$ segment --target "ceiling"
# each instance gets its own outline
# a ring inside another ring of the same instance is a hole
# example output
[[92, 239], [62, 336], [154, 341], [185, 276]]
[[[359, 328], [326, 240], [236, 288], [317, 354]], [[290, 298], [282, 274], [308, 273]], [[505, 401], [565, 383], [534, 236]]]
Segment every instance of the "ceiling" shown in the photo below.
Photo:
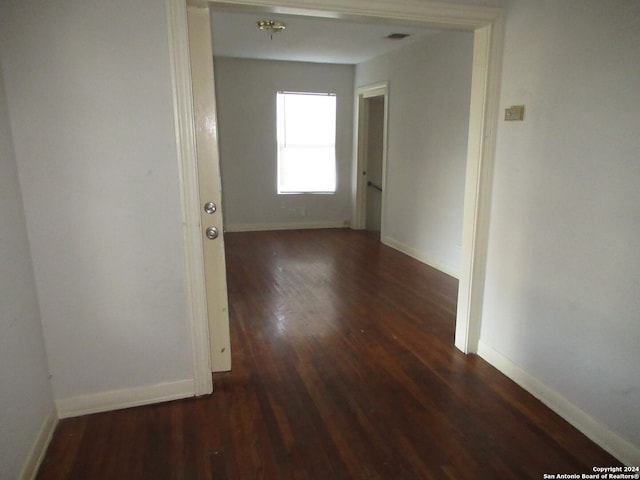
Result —
[[[326, 63], [357, 64], [379, 55], [407, 45], [425, 37], [443, 31], [437, 29], [418, 26], [348, 20], [266, 13], [244, 10], [240, 11], [228, 10], [213, 7], [211, 11], [213, 52], [217, 56]], [[270, 37], [269, 33], [259, 30], [257, 23], [261, 20], [271, 20], [283, 22], [287, 25], [285, 30]], [[411, 35], [401, 40], [393, 40], [384, 38], [393, 33], [405, 33]]]

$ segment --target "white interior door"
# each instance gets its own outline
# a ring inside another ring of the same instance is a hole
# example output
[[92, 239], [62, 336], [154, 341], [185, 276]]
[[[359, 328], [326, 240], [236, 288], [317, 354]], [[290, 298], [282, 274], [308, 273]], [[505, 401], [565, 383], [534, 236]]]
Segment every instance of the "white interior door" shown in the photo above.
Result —
[[214, 372], [231, 370], [231, 359], [228, 305], [221, 197], [221, 186], [217, 130], [217, 120], [209, 10], [208, 6], [198, 7], [188, 6], [187, 13], [194, 113], [201, 224], [202, 228], [204, 265], [210, 341], [211, 368]]

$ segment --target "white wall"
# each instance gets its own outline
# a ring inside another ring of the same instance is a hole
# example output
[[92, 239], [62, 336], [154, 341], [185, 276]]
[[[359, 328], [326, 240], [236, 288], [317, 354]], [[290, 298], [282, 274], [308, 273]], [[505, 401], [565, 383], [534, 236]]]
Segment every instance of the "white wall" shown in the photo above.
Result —
[[4, 478], [17, 478], [32, 448], [36, 442], [39, 432], [53, 409], [53, 397], [50, 383], [40, 320], [40, 315], [24, 216], [8, 113], [2, 71], [0, 67], [0, 206], [0, 307], [0, 470]]
[[6, 90], [42, 319], [55, 399], [70, 408], [88, 395], [192, 379], [193, 375], [187, 327], [183, 251], [181, 239], [177, 171], [165, 9], [164, 3], [152, 0], [96, 2], [69, 0], [53, 2], [29, 0], [18, 2], [2, 2], [0, 55], [5, 69]]
[[460, 267], [460, 252], [468, 128], [473, 34], [468, 32], [448, 32], [432, 36], [403, 48], [356, 66], [356, 86], [360, 87], [389, 80], [389, 111], [385, 222], [382, 233], [383, 241], [397, 247], [450, 274], [457, 275]]
[[634, 0], [624, 1], [572, 0], [534, 2], [515, 0], [508, 10], [500, 108], [516, 104], [525, 104], [524, 122], [499, 122], [486, 289], [481, 340], [605, 426], [640, 448], [640, 293], [640, 85], [640, 3]]
[[[215, 58], [215, 76], [219, 129], [224, 216], [227, 230], [242, 230], [278, 228], [292, 228], [300, 226], [342, 226], [351, 217], [351, 169], [353, 114], [353, 66], [294, 62], [282, 62], [228, 58]], [[276, 161], [276, 91], [290, 91], [332, 92], [337, 94], [337, 136], [336, 140], [337, 192], [333, 194], [277, 195]]]

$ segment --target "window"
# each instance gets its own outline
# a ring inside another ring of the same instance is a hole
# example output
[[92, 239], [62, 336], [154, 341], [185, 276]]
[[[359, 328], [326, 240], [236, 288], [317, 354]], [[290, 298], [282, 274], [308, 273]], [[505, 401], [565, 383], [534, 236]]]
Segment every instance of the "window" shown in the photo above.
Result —
[[334, 193], [336, 189], [336, 156], [335, 149], [336, 127], [336, 95], [328, 93], [307, 93], [277, 92], [277, 181], [279, 194], [300, 193]]

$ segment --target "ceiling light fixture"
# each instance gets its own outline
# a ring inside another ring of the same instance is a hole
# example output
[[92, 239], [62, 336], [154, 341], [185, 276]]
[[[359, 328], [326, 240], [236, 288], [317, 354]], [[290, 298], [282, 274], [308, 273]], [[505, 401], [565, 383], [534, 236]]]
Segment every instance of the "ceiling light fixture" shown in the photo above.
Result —
[[285, 23], [272, 20], [263, 20], [257, 22], [258, 28], [261, 30], [266, 32], [270, 34], [270, 38], [273, 39], [273, 34], [283, 31], [286, 27]]

